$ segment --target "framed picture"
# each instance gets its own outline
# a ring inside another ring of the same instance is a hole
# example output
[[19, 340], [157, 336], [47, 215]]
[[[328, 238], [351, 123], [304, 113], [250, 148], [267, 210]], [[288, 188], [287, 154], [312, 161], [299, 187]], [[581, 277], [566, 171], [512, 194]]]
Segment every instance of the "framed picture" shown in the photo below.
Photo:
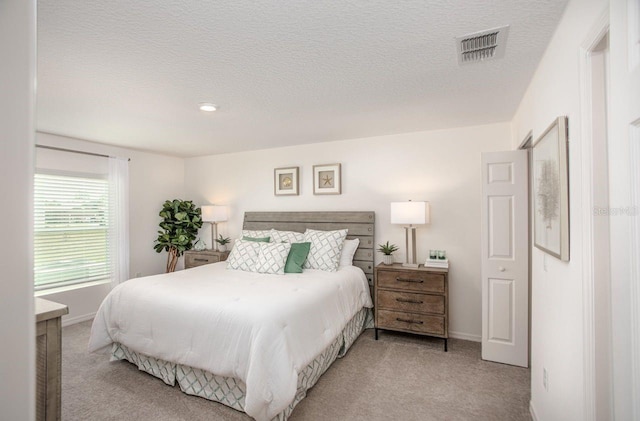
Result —
[[274, 193], [276, 196], [291, 195], [299, 195], [299, 184], [298, 179], [299, 171], [299, 167], [290, 167], [288, 168], [276, 168], [274, 171]]
[[313, 192], [315, 195], [330, 194], [341, 194], [341, 164], [328, 164], [324, 165], [313, 165]]
[[563, 261], [569, 261], [569, 204], [568, 197], [569, 191], [568, 166], [567, 117], [559, 117], [553, 123], [536, 141], [533, 146], [533, 190], [534, 212], [534, 245], [539, 249]]

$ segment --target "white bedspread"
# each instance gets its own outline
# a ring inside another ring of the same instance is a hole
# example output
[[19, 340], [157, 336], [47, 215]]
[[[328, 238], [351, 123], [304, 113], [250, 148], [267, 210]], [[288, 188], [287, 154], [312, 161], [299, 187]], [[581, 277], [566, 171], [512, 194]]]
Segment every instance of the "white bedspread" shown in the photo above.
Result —
[[363, 307], [372, 307], [367, 280], [363, 272], [358, 267], [347, 267], [333, 273], [307, 269], [303, 274], [272, 275], [226, 270], [226, 262], [221, 262], [178, 272], [130, 280], [114, 288], [101, 305], [93, 323], [88, 351], [108, 351], [112, 342], [119, 342], [137, 352], [172, 362], [199, 368], [219, 375], [235, 377], [246, 383], [245, 412], [259, 421], [269, 420], [286, 408], [295, 397], [298, 372], [307, 365], [336, 338], [351, 318]]

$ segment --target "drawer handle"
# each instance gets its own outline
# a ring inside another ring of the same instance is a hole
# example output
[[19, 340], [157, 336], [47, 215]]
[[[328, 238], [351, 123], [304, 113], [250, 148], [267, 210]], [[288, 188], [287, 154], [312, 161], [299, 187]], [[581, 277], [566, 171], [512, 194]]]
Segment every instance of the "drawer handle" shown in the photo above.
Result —
[[194, 261], [201, 262], [206, 262], [210, 261], [208, 259], [200, 258], [194, 258]]
[[420, 321], [408, 319], [396, 318], [397, 321], [408, 323], [417, 324], [423, 324], [423, 321]]
[[423, 304], [423, 301], [419, 301], [415, 300], [400, 298], [396, 298], [396, 301], [406, 303], [419, 304]]
[[402, 278], [398, 277], [395, 279], [399, 282], [416, 283], [424, 283], [424, 280], [407, 278]]

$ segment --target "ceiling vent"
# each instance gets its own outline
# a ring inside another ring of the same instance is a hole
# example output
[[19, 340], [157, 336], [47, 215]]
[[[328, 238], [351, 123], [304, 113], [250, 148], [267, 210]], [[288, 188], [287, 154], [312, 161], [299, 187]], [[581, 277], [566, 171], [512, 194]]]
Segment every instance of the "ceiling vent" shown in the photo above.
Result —
[[504, 57], [507, 37], [509, 26], [504, 26], [497, 28], [478, 32], [458, 37], [456, 39], [458, 58], [458, 62], [460, 65], [500, 58]]

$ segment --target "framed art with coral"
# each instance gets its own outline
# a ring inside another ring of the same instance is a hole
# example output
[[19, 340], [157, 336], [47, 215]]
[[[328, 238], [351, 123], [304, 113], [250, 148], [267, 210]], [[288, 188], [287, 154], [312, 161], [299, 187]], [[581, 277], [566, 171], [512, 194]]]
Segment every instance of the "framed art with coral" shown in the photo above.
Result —
[[539, 249], [563, 261], [569, 261], [569, 191], [567, 118], [563, 116], [556, 119], [551, 125], [536, 141], [533, 146], [533, 169], [534, 233], [534, 245]]
[[278, 168], [274, 169], [274, 193], [276, 196], [297, 195], [299, 194], [299, 184], [298, 179], [299, 171], [299, 167], [289, 167], [287, 168]]
[[314, 195], [335, 194], [341, 194], [341, 164], [326, 164], [322, 165], [313, 165], [313, 183], [314, 181], [313, 192]]

